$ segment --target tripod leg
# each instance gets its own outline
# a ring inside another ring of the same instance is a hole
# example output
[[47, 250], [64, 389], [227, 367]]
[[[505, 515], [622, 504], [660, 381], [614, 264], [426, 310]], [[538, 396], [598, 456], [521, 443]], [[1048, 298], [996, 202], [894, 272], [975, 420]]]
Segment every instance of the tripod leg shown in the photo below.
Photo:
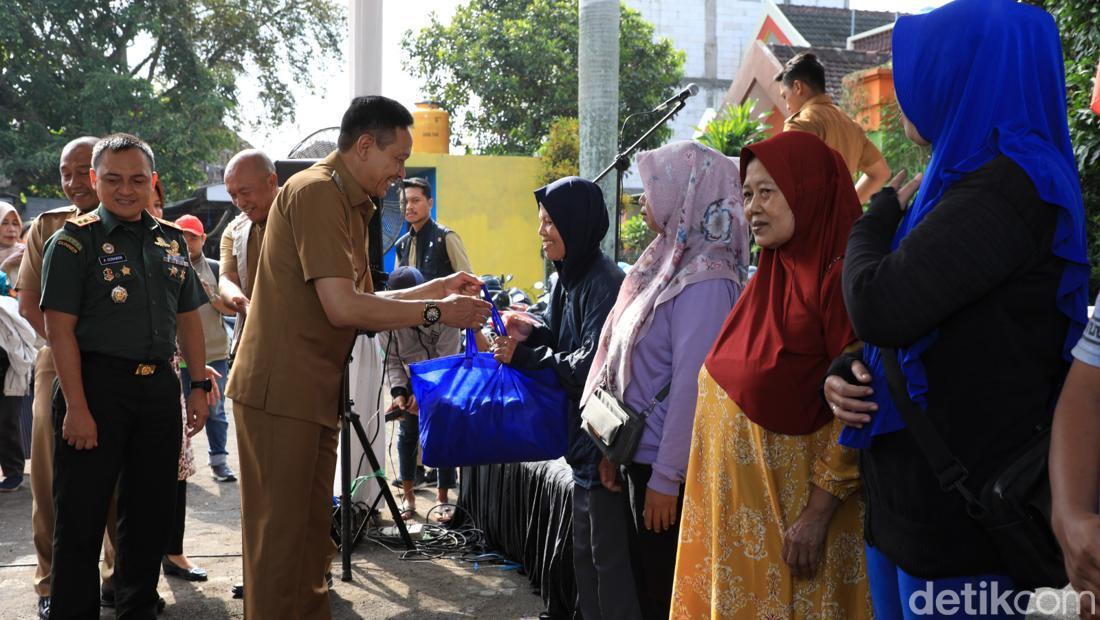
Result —
[[351, 581], [351, 554], [354, 541], [351, 536], [353, 511], [351, 510], [352, 502], [350, 491], [351, 484], [350, 441], [351, 437], [350, 428], [346, 422], [341, 426], [341, 508], [340, 512], [341, 520], [341, 549], [342, 571], [341, 580], [345, 582]]
[[[415, 545], [401, 516], [401, 512], [388, 485], [384, 480], [380, 480], [379, 485], [382, 495], [386, 501], [401, 538], [408, 550], [415, 550]], [[373, 471], [380, 471], [381, 467], [377, 458], [374, 453], [371, 445], [367, 438], [365, 431], [359, 419], [358, 414], [350, 413], [349, 418], [363, 447], [364, 452]]]

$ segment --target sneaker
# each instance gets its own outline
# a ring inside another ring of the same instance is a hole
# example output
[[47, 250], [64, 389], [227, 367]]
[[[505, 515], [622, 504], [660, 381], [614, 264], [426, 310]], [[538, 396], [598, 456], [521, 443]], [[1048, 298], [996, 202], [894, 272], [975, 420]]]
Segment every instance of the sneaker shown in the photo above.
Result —
[[40, 597], [37, 606], [37, 616], [39, 620], [49, 620], [51, 598], [47, 596], [45, 597]]
[[211, 466], [212, 474], [213, 479], [218, 482], [235, 482], [237, 479], [233, 471], [225, 464]]
[[6, 493], [8, 492], [12, 492], [20, 488], [23, 482], [24, 477], [21, 475], [14, 475], [5, 477], [0, 483], [0, 492]]

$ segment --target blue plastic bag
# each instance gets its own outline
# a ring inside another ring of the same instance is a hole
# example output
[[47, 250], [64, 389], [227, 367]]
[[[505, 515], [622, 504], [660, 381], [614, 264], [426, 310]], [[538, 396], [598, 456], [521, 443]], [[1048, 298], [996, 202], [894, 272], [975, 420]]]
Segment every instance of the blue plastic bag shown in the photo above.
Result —
[[[497, 362], [491, 353], [478, 353], [473, 330], [466, 330], [466, 353], [410, 364], [412, 391], [419, 405], [420, 415], [419, 428], [423, 463], [433, 467], [448, 467], [549, 460], [564, 456], [568, 445], [568, 403], [566, 394], [552, 370], [525, 371]], [[506, 335], [502, 321], [494, 307], [493, 320], [499, 334]]]

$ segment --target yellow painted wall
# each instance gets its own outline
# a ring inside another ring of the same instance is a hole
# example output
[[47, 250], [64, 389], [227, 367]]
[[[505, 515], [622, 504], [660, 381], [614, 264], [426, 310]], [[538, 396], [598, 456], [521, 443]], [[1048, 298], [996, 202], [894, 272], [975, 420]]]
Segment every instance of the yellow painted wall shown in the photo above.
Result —
[[533, 283], [543, 280], [543, 260], [540, 255], [541, 244], [537, 235], [538, 215], [533, 192], [538, 187], [539, 159], [532, 157], [455, 155], [414, 153], [406, 163], [407, 168], [434, 168], [436, 220], [460, 234], [476, 274], [514, 274], [512, 285], [531, 291]]

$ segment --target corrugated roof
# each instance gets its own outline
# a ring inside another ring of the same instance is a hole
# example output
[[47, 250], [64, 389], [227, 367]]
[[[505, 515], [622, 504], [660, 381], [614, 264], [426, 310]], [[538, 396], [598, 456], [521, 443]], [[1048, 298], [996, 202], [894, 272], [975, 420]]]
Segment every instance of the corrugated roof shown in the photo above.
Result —
[[842, 81], [845, 76], [853, 72], [886, 64], [890, 61], [892, 55], [888, 52], [862, 51], [819, 47], [806, 48], [774, 44], [770, 44], [770, 49], [780, 64], [784, 64], [798, 53], [807, 52], [814, 53], [826, 69], [826, 79], [827, 91], [839, 105], [841, 99]]
[[[895, 21], [897, 13], [891, 12], [858, 10], [798, 5], [778, 4], [779, 8], [799, 33], [814, 47], [846, 48], [848, 37]], [[852, 17], [855, 13], [855, 28], [853, 34], [852, 25]]]

